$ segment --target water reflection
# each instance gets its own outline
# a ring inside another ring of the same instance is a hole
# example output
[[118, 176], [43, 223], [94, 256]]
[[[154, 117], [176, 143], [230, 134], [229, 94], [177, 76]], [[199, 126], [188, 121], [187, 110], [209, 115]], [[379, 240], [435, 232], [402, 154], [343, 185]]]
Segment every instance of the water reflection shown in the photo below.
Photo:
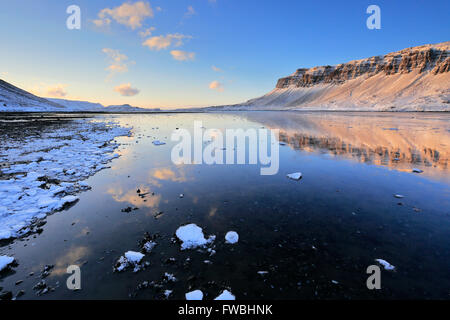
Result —
[[384, 166], [398, 170], [410, 172], [413, 167], [422, 168], [426, 176], [445, 179], [449, 179], [450, 143], [450, 135], [448, 114], [394, 114], [320, 113], [299, 113], [291, 112], [287, 114], [271, 113], [269, 117], [266, 113], [255, 113], [246, 113], [246, 117], [250, 120], [259, 122], [270, 128], [280, 128], [280, 141], [286, 142], [291, 148], [311, 152], [316, 152], [354, 159], [360, 162]]

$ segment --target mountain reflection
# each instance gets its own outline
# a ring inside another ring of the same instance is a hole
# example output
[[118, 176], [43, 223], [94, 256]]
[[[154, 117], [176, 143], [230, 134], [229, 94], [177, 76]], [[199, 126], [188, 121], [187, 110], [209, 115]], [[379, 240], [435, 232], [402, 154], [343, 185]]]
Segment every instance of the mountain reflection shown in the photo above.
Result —
[[274, 112], [267, 114], [255, 112], [244, 115], [250, 120], [256, 121], [271, 129], [280, 129], [280, 140], [288, 144], [291, 148], [311, 152], [318, 152], [356, 160], [365, 163], [386, 166], [397, 170], [410, 172], [412, 168], [421, 168], [425, 171], [424, 175], [449, 179], [450, 142], [449, 115], [443, 114], [416, 113], [412, 114], [386, 113], [365, 114], [351, 113], [321, 113], [285, 112], [278, 114]]

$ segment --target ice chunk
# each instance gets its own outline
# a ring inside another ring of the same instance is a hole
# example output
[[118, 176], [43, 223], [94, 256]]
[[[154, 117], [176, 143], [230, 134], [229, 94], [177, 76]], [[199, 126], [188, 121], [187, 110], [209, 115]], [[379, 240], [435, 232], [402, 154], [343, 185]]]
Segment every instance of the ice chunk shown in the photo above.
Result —
[[230, 231], [225, 235], [226, 243], [233, 244], [237, 243], [239, 239], [239, 235], [234, 231]]
[[216, 236], [212, 235], [207, 239], [205, 239], [202, 229], [195, 224], [189, 224], [178, 228], [176, 232], [176, 235], [181, 242], [182, 242], [181, 246], [181, 250], [197, 248], [198, 247], [202, 247], [214, 241]]
[[167, 143], [163, 142], [159, 141], [160, 140], [156, 140], [152, 142], [155, 146], [165, 145]]
[[194, 290], [196, 291], [192, 291], [185, 294], [186, 300], [203, 300], [203, 292], [200, 290]]
[[172, 274], [166, 272], [164, 275], [164, 279], [168, 281], [169, 282], [176, 282], [177, 280], [177, 278]]
[[127, 251], [125, 254], [125, 258], [126, 256], [127, 260], [133, 263], [140, 263], [144, 256], [144, 254], [137, 252], [132, 251]]
[[166, 299], [168, 299], [170, 295], [171, 295], [173, 291], [171, 290], [165, 290], [164, 293], [164, 297], [165, 295]]
[[15, 259], [13, 257], [5, 256], [0, 256], [0, 271], [1, 271], [7, 268], [7, 266], [14, 262]]
[[145, 255], [143, 253], [131, 251], [127, 251], [124, 255], [119, 258], [114, 267], [114, 271], [120, 272], [124, 270], [128, 267], [130, 266], [134, 267], [134, 272], [135, 272], [139, 271], [142, 266], [140, 265], [139, 264]]
[[383, 266], [385, 270], [391, 271], [395, 270], [395, 266], [391, 265], [390, 263], [385, 260], [381, 259], [375, 259], [379, 264]]
[[228, 290], [224, 290], [218, 297], [213, 300], [226, 300], [228, 301], [235, 300], [235, 296], [229, 291]]
[[289, 179], [296, 180], [300, 180], [302, 177], [302, 173], [300, 172], [294, 172], [296, 173], [287, 174], [287, 176]]
[[149, 240], [151, 241], [145, 242], [143, 246], [143, 250], [147, 253], [151, 252], [154, 247], [156, 246], [156, 242]]

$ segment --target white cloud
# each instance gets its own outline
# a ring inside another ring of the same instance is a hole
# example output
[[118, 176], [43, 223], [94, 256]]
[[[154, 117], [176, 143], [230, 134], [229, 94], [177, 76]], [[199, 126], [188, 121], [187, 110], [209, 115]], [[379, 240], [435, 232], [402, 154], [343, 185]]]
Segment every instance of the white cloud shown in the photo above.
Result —
[[142, 27], [142, 22], [149, 17], [152, 18], [154, 14], [149, 2], [139, 1], [134, 3], [124, 3], [121, 5], [112, 9], [108, 8], [102, 9], [98, 14], [98, 19], [92, 21], [94, 24], [99, 27], [110, 25], [112, 21], [111, 19], [115, 20], [118, 23], [129, 27], [134, 30], [138, 28]]
[[148, 47], [152, 50], [156, 50], [167, 49], [172, 46], [178, 47], [182, 45], [183, 45], [183, 40], [192, 38], [193, 37], [176, 33], [178, 34], [167, 34], [166, 36], [160, 35], [162, 36], [156, 36], [149, 38], [143, 42], [143, 45]]
[[147, 37], [151, 35], [154, 30], [156, 30], [156, 28], [155, 27], [151, 27], [149, 28], [148, 28], [144, 30], [139, 32], [139, 35], [144, 38], [145, 37]]
[[222, 72], [222, 69], [219, 68], [213, 65], [212, 67], [211, 65], [212, 70], [216, 72]]
[[220, 92], [224, 91], [224, 89], [223, 84], [216, 80], [214, 81], [213, 81], [209, 84], [209, 88], [212, 90], [216, 90]]
[[182, 61], [191, 61], [195, 59], [195, 53], [193, 52], [189, 52], [178, 50], [172, 50], [170, 53], [175, 60]]
[[195, 9], [191, 6], [188, 6], [187, 11], [185, 14], [185, 17], [190, 17], [196, 14], [196, 13]]
[[119, 93], [123, 96], [134, 96], [136, 95], [141, 91], [136, 88], [132, 88], [130, 83], [126, 83], [128, 84], [123, 84], [115, 87], [114, 90], [114, 91]]
[[60, 98], [65, 97], [67, 94], [66, 87], [68, 86], [65, 84], [58, 84], [51, 86], [47, 87], [46, 92], [47, 96], [51, 97]]
[[132, 61], [128, 61], [128, 57], [124, 54], [120, 53], [120, 51], [118, 50], [113, 49], [109, 48], [105, 48], [101, 51], [107, 55], [109, 65], [105, 70], [109, 71], [109, 77], [112, 77], [114, 74], [119, 73], [123, 73], [128, 71], [128, 66], [134, 64], [134, 62]]

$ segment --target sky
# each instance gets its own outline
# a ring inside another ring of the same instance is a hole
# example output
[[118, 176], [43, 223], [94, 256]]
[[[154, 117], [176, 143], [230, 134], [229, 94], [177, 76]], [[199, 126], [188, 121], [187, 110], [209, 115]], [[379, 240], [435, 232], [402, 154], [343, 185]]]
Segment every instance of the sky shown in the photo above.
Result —
[[[96, 102], [106, 105], [128, 104], [148, 108], [171, 108], [234, 104], [263, 95], [273, 89], [278, 78], [292, 74], [298, 68], [331, 65], [382, 54], [413, 46], [450, 41], [450, 1], [366, 1], [360, 0], [332, 1], [270, 0], [161, 0], [139, 1], [109, 0], [0, 0], [0, 78], [39, 96]], [[381, 14], [381, 29], [368, 29], [365, 22], [371, 14], [365, 13], [370, 4], [379, 6]], [[81, 19], [80, 29], [67, 29], [66, 21], [70, 15], [66, 11], [71, 4], [80, 7]]]

